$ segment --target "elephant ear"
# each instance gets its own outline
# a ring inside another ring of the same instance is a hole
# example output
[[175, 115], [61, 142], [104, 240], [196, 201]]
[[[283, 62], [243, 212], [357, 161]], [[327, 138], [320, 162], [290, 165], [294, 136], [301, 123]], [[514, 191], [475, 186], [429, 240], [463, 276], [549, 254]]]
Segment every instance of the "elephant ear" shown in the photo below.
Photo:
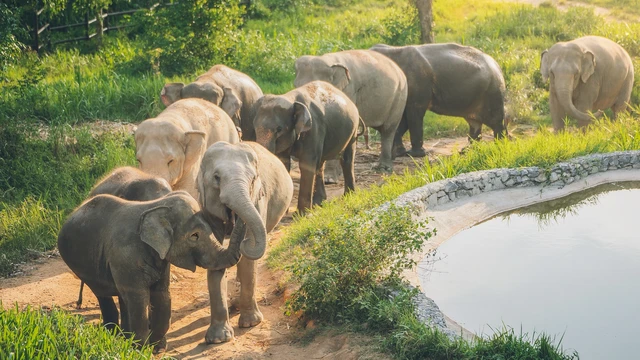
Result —
[[548, 52], [548, 50], [544, 50], [541, 54], [540, 67], [540, 69], [543, 81], [545, 82], [548, 80], [549, 76], [549, 69], [548, 56], [546, 56]]
[[309, 110], [307, 106], [301, 102], [295, 101], [293, 106], [294, 110], [293, 114], [293, 118], [295, 126], [295, 133], [297, 138], [303, 133], [310, 130], [312, 126], [312, 118]]
[[222, 100], [223, 96], [223, 90], [219, 86], [214, 83], [207, 82], [201, 81], [196, 81], [185, 86], [182, 92], [183, 98], [199, 98], [210, 102], [219, 106]]
[[207, 135], [205, 132], [197, 130], [191, 130], [184, 133], [183, 144], [184, 149], [185, 153], [185, 158], [184, 162], [183, 169], [191, 169], [197, 166], [198, 170], [200, 165], [198, 162], [206, 150], [207, 140]]
[[596, 62], [594, 54], [590, 51], [585, 51], [582, 61], [581, 80], [586, 83], [595, 70]]
[[167, 107], [173, 103], [181, 99], [181, 92], [184, 87], [184, 83], [178, 82], [180, 83], [170, 83], [166, 84], [161, 91], [160, 97], [163, 104]]
[[231, 118], [236, 126], [240, 126], [240, 110], [243, 104], [236, 94], [231, 88], [227, 87], [223, 88], [224, 96], [220, 106]]
[[157, 206], [146, 210], [140, 215], [138, 232], [142, 241], [152, 247], [157, 252], [161, 259], [165, 259], [172, 243], [173, 233], [173, 229], [167, 217], [170, 209], [168, 206]]
[[344, 65], [340, 64], [335, 64], [330, 67], [334, 69], [332, 79], [332, 84], [338, 88], [338, 89], [342, 90], [350, 83], [351, 79], [350, 73], [348, 68]]

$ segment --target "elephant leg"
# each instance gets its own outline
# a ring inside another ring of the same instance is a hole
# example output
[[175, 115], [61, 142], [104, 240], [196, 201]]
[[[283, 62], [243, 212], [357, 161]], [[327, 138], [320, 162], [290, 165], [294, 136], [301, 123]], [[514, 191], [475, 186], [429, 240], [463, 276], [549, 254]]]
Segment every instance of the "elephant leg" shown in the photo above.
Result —
[[403, 143], [402, 138], [409, 129], [408, 121], [406, 112], [404, 112], [401, 120], [395, 133], [393, 143], [393, 150], [396, 157], [405, 155], [407, 151]]
[[126, 304], [126, 308], [129, 326], [128, 326], [135, 340], [139, 341], [139, 345], [145, 344], [149, 338], [150, 332], [148, 310], [150, 302], [150, 293], [149, 289], [139, 289], [132, 290], [133, 285], [129, 285], [124, 292], [118, 289]]
[[121, 329], [123, 333], [128, 333], [132, 331], [129, 327], [128, 311], [126, 309], [126, 304], [121, 296], [118, 296], [118, 300], [119, 304], [121, 319]]
[[324, 180], [325, 184], [334, 184], [338, 183], [339, 179], [342, 174], [339, 160], [327, 160], [324, 173]]
[[240, 307], [239, 326], [241, 328], [251, 327], [259, 324], [263, 320], [263, 316], [258, 307], [255, 297], [255, 292], [257, 269], [257, 262], [243, 257], [239, 262], [237, 266], [238, 276], [240, 279], [241, 285], [239, 307]]
[[629, 102], [633, 87], [634, 77], [629, 75], [622, 88], [622, 90], [619, 94], [616, 101], [612, 107], [613, 115], [614, 120], [617, 119], [617, 114], [626, 111], [629, 107]]
[[393, 163], [394, 155], [393, 148], [394, 134], [396, 133], [395, 129], [391, 128], [383, 128], [381, 132], [381, 153], [379, 163], [377, 169], [390, 174], [393, 170]]
[[355, 176], [354, 171], [356, 146], [356, 142], [352, 141], [345, 149], [342, 156], [341, 161], [341, 166], [343, 171], [344, 177], [344, 192], [345, 194], [355, 190]]
[[365, 124], [364, 128], [363, 133], [364, 131], [363, 137], [364, 135], [365, 147], [367, 149], [371, 149], [370, 145], [369, 144], [369, 126], [368, 128]]
[[166, 348], [166, 334], [169, 329], [171, 321], [171, 298], [169, 290], [170, 272], [170, 266], [166, 266], [166, 268], [161, 276], [161, 280], [150, 288], [150, 306], [149, 310], [150, 316], [150, 327], [151, 333], [149, 342], [154, 345], [154, 351], [157, 352]]
[[83, 295], [84, 281], [81, 281], [80, 286], [79, 292], [78, 299], [76, 302], [76, 309], [80, 309], [83, 301]]
[[312, 156], [308, 156], [302, 155], [299, 160], [300, 168], [300, 182], [298, 198], [298, 211], [303, 215], [307, 210], [311, 208], [312, 202], [312, 196], [314, 192], [315, 179], [317, 159]]
[[426, 108], [413, 108], [411, 109], [406, 109], [403, 117], [405, 117], [409, 128], [411, 144], [411, 149], [407, 154], [413, 157], [422, 157], [426, 156], [426, 152], [423, 147], [424, 142], [423, 138], [424, 130], [424, 117], [426, 112]]
[[113, 329], [119, 325], [118, 319], [119, 315], [113, 297], [109, 296], [103, 297], [97, 297], [101, 311], [103, 319], [103, 325], [109, 330]]
[[208, 288], [210, 297], [211, 319], [210, 326], [205, 336], [206, 343], [220, 343], [232, 340], [234, 336], [234, 332], [229, 322], [229, 318], [227, 302], [227, 284], [225, 274], [225, 269], [221, 270], [208, 270], [207, 275]]
[[[313, 205], [320, 205], [327, 197], [325, 188], [324, 179], [324, 169], [325, 163], [321, 161], [318, 165], [316, 173], [314, 190], [313, 197]], [[335, 161], [337, 160], [332, 160]]]
[[465, 120], [468, 122], [469, 126], [469, 133], [468, 138], [470, 143], [474, 141], [479, 141], [481, 137], [482, 123], [478, 121], [475, 119], [466, 118]]
[[[580, 96], [574, 101], [574, 105], [579, 111], [584, 112], [588, 112], [594, 110], [594, 114], [598, 109], [594, 109], [595, 102], [597, 99], [599, 93], [599, 89], [591, 89], [587, 91], [581, 91]], [[590, 118], [588, 121], [584, 121], [578, 120], [578, 126], [584, 130], [586, 130], [586, 127], [592, 122]]]

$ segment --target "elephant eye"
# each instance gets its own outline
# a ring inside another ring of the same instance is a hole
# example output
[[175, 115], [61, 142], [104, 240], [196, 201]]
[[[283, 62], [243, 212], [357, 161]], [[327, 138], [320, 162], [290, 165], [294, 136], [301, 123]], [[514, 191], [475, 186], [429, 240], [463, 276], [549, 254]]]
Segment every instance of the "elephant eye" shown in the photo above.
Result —
[[281, 132], [283, 128], [281, 127], [283, 126], [279, 126], [276, 128], [276, 132], [279, 133]]
[[196, 241], [200, 238], [199, 237], [198, 233], [194, 233], [190, 236], [190, 240], [195, 241]]
[[174, 159], [172, 159], [168, 161], [167, 165], [171, 165], [174, 161]]
[[214, 175], [214, 179], [219, 185], [220, 181], [220, 176], [216, 174]]

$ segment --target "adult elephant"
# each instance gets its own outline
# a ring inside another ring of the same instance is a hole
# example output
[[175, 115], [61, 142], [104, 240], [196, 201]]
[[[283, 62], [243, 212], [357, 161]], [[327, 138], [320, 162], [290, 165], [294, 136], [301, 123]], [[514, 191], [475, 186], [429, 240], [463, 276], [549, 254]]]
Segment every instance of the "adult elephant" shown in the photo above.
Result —
[[[603, 110], [611, 108], [615, 117], [619, 112], [627, 109], [632, 90], [634, 78], [634, 69], [630, 56], [621, 46], [606, 38], [595, 36], [586, 36], [572, 41], [556, 43], [549, 49], [542, 52], [540, 69], [544, 81], [550, 80], [550, 91], [549, 102], [553, 126], [555, 131], [560, 131], [564, 129], [564, 117], [568, 116], [576, 119], [581, 127], [588, 125], [594, 117], [600, 117]], [[593, 117], [586, 111], [595, 111]]]
[[273, 153], [289, 153], [299, 159], [300, 183], [298, 198], [298, 211], [303, 214], [314, 205], [318, 205], [327, 198], [324, 183], [324, 165], [327, 160], [331, 160], [341, 155], [340, 163], [345, 177], [345, 193], [355, 190], [354, 162], [356, 149], [356, 141], [359, 118], [357, 107], [345, 94], [327, 82], [321, 81], [313, 81], [282, 95], [266, 95], [260, 102], [254, 121], [258, 142]]
[[188, 84], [180, 83], [167, 83], [161, 91], [161, 100], [167, 107], [179, 99], [192, 98], [200, 98], [211, 102], [222, 108], [232, 119], [237, 127], [241, 127], [243, 140], [255, 140], [255, 133], [253, 129], [254, 105], [257, 100], [262, 97], [263, 93], [258, 84], [250, 76], [221, 64], [213, 66], [210, 70], [196, 78], [194, 82]]
[[[89, 198], [103, 194], [109, 194], [126, 200], [137, 201], [145, 201], [154, 200], [164, 196], [171, 192], [171, 187], [167, 181], [163, 179], [149, 175], [138, 169], [131, 167], [121, 167], [114, 170], [97, 182], [89, 194]], [[84, 281], [81, 282], [78, 298], [76, 303], [77, 309], [81, 307], [83, 300], [83, 296]]]
[[[223, 248], [214, 237], [208, 224], [201, 214], [199, 205], [187, 192], [178, 191], [156, 200], [143, 202], [129, 201], [110, 195], [98, 195], [84, 202], [68, 218], [60, 230], [57, 243], [61, 257], [73, 272], [86, 283], [98, 299], [104, 323], [109, 329], [119, 325], [125, 333], [133, 333], [134, 340], [155, 345], [156, 351], [166, 347], [165, 336], [170, 326], [171, 302], [169, 290], [170, 278], [170, 264], [193, 271], [198, 266], [214, 270], [227, 268], [236, 264], [244, 250], [245, 227], [243, 223], [236, 225], [228, 248]], [[121, 320], [114, 302], [112, 296], [118, 296]]]
[[[476, 48], [452, 43], [444, 43], [395, 47], [382, 44], [375, 45], [371, 50], [381, 53], [393, 60], [404, 72], [408, 81], [408, 96], [402, 120], [395, 135], [394, 148], [396, 156], [406, 154], [416, 157], [422, 157], [426, 155], [423, 145], [423, 127], [424, 117], [427, 110], [443, 115], [462, 117], [469, 123], [469, 140], [479, 140], [481, 133], [482, 125], [488, 125], [493, 131], [494, 137], [499, 138], [506, 134], [505, 113], [505, 83], [501, 69], [494, 59]], [[402, 142], [402, 136], [409, 130], [412, 148], [407, 152]]]
[[381, 153], [378, 168], [384, 171], [392, 171], [392, 162], [394, 157], [392, 149], [394, 135], [402, 117], [407, 98], [407, 80], [403, 72], [395, 63], [385, 56], [373, 51], [365, 50], [349, 50], [318, 56], [302, 56], [295, 61], [296, 76], [294, 84], [297, 88], [312, 81], [321, 80], [330, 83], [349, 97], [357, 107], [360, 116], [363, 120], [365, 125], [379, 131], [381, 135]]
[[[208, 149], [203, 158], [198, 179], [201, 203], [208, 220], [216, 226], [220, 220], [226, 223], [247, 223], [250, 244], [243, 253], [243, 257], [238, 264], [238, 278], [241, 284], [239, 308], [240, 307], [239, 327], [250, 327], [259, 324], [263, 318], [255, 297], [256, 273], [256, 260], [262, 257], [266, 251], [267, 235], [278, 223], [287, 211], [293, 195], [293, 183], [286, 168], [278, 158], [259, 144], [252, 142], [243, 142], [239, 144], [230, 144], [226, 142], [218, 142]], [[229, 323], [226, 284], [224, 277], [225, 269], [207, 271], [211, 311], [211, 323], [205, 337], [206, 343], [217, 343], [229, 341], [233, 338], [233, 329]], [[240, 219], [235, 221], [234, 213]], [[236, 224], [232, 231], [236, 233]]]
[[213, 103], [200, 99], [183, 99], [172, 104], [155, 118], [145, 120], [137, 128], [135, 133], [136, 155], [140, 169], [147, 173], [160, 177], [169, 182], [173, 190], [184, 190], [190, 193], [194, 198], [198, 198], [196, 180], [200, 162], [202, 157], [209, 146], [218, 141], [226, 141], [232, 143], [239, 143], [239, 138], [233, 122], [223, 110]]

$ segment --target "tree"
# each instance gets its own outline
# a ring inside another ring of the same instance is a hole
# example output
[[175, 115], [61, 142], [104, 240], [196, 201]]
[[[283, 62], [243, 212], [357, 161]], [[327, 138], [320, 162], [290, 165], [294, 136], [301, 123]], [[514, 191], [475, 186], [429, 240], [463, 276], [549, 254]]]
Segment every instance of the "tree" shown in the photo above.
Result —
[[434, 43], [433, 30], [432, 32], [433, 23], [432, 0], [415, 0], [415, 5], [418, 11], [419, 18], [421, 31], [421, 43]]

